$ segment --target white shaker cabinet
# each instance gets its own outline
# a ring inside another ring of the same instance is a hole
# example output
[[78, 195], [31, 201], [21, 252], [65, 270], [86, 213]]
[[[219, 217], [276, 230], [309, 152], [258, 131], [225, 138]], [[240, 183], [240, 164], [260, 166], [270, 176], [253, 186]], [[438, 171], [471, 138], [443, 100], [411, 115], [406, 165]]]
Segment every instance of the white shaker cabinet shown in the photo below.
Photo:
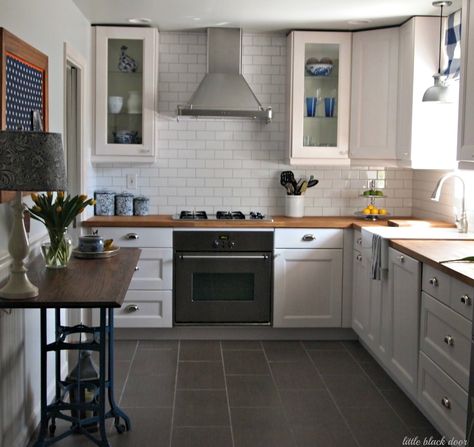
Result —
[[415, 169], [447, 169], [456, 167], [456, 149], [458, 118], [458, 108], [456, 103], [422, 102], [423, 95], [427, 88], [433, 85], [432, 75], [437, 72], [439, 44], [439, 19], [435, 17], [414, 17], [400, 27], [398, 79], [397, 154], [400, 166], [411, 167]]
[[[290, 150], [289, 159], [291, 164], [300, 165], [349, 165], [348, 151], [350, 98], [351, 32], [310, 32], [294, 31], [288, 35], [289, 69], [289, 109], [289, 146]], [[321, 71], [311, 71], [311, 66], [315, 69], [320, 66]], [[324, 65], [330, 66], [330, 71], [325, 71]], [[331, 107], [325, 104], [332, 100]]]
[[342, 321], [342, 260], [343, 230], [321, 229], [293, 229], [283, 230], [276, 229], [275, 233], [274, 268], [274, 292], [273, 327], [341, 327]]
[[158, 33], [155, 28], [137, 27], [100, 27], [95, 27], [95, 141], [91, 159], [94, 163], [109, 162], [140, 163], [153, 163], [155, 159], [155, 122], [158, 75]]
[[[462, 9], [462, 30], [461, 47], [462, 59], [459, 102], [458, 152], [458, 160], [461, 162], [474, 162], [474, 62], [474, 6], [470, 0], [463, 0]], [[464, 168], [474, 169], [474, 163], [461, 163], [459, 167]]]
[[399, 27], [358, 32], [353, 33], [352, 46], [351, 126], [350, 131], [350, 156], [352, 164], [372, 160], [396, 160], [396, 136], [398, 85]]
[[420, 299], [421, 277], [421, 266], [420, 262], [396, 250], [389, 248], [389, 278], [387, 315], [388, 319], [388, 368], [410, 396], [416, 399], [417, 391], [418, 360], [419, 342]]
[[136, 270], [133, 276], [123, 304], [120, 309], [115, 310], [115, 326], [121, 328], [149, 328], [172, 327], [172, 293], [173, 263], [172, 228], [137, 228], [103, 227], [98, 229], [101, 236], [114, 239], [114, 244], [120, 247], [136, 247], [141, 249], [141, 253]]

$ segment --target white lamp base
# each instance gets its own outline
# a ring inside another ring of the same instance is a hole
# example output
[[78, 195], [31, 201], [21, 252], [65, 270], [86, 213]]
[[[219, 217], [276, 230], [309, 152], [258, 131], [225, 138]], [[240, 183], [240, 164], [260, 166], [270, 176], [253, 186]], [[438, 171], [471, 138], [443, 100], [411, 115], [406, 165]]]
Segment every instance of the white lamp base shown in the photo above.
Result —
[[24, 209], [21, 199], [21, 192], [17, 190], [15, 200], [12, 205], [14, 218], [8, 247], [10, 255], [13, 259], [11, 265], [10, 276], [6, 285], [0, 289], [0, 298], [15, 300], [27, 299], [32, 298], [37, 296], [39, 292], [37, 287], [30, 282], [27, 276], [27, 269], [23, 260], [29, 255], [29, 246], [23, 219], [23, 213]]

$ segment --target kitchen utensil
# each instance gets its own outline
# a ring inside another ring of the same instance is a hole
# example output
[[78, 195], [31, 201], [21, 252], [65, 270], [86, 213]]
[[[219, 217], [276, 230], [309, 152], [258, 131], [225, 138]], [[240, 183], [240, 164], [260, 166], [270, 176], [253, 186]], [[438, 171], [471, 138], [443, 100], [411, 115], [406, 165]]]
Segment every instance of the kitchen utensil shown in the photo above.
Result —
[[291, 171], [283, 171], [281, 174], [281, 180], [285, 182], [283, 183], [292, 183], [294, 187], [295, 185], [296, 187], [296, 181], [294, 175], [295, 174]]
[[302, 185], [305, 180], [302, 178], [300, 178], [297, 183], [295, 189], [295, 193], [298, 194], [299, 194], [300, 190]]
[[303, 195], [307, 189], [308, 185], [308, 183], [305, 179], [299, 189], [298, 193], [299, 195]]
[[307, 187], [310, 188], [317, 185], [319, 182], [319, 180], [312, 178], [314, 179], [309, 178], [311, 179], [308, 182]]

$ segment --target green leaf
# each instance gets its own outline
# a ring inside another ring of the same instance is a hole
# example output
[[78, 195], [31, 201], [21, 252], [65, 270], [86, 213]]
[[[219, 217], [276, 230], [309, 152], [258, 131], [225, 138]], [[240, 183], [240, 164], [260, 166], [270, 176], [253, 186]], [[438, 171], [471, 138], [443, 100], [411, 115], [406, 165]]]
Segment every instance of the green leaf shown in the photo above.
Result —
[[440, 261], [441, 264], [451, 262], [468, 262], [466, 263], [474, 262], [474, 256], [469, 256], [467, 257], [455, 259], [452, 259], [448, 260]]

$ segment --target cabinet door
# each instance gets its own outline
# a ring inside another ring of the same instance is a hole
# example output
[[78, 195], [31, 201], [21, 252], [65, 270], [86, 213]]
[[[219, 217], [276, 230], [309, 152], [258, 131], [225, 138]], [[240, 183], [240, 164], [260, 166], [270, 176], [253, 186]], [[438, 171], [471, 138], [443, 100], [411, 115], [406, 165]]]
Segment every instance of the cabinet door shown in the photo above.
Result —
[[341, 327], [342, 273], [342, 249], [279, 249], [275, 251], [274, 276], [274, 327]]
[[[458, 161], [474, 161], [474, 126], [472, 125], [474, 118], [474, 8], [471, 1], [464, 0], [462, 6], [462, 60], [459, 107], [458, 144]], [[474, 169], [474, 163], [472, 164], [462, 164], [463, 168]]]
[[349, 164], [348, 153], [350, 86], [351, 33], [313, 32], [292, 32], [289, 37], [290, 67], [290, 162], [296, 164]]
[[389, 286], [388, 301], [389, 305], [387, 309], [389, 326], [388, 330], [389, 336], [388, 345], [389, 368], [408, 394], [416, 397], [417, 384], [419, 336], [420, 294], [421, 273], [420, 263], [414, 259], [391, 248], [389, 248]]
[[396, 159], [396, 129], [398, 86], [398, 58], [399, 28], [386, 29], [353, 33], [352, 58], [351, 116], [350, 143], [350, 159]]
[[145, 162], [154, 160], [154, 123], [157, 76], [156, 51], [158, 35], [154, 28], [96, 27], [96, 45], [95, 148], [93, 161], [129, 161]]
[[172, 290], [172, 276], [173, 252], [171, 248], [142, 248], [140, 258], [130, 284], [129, 289], [138, 290]]

